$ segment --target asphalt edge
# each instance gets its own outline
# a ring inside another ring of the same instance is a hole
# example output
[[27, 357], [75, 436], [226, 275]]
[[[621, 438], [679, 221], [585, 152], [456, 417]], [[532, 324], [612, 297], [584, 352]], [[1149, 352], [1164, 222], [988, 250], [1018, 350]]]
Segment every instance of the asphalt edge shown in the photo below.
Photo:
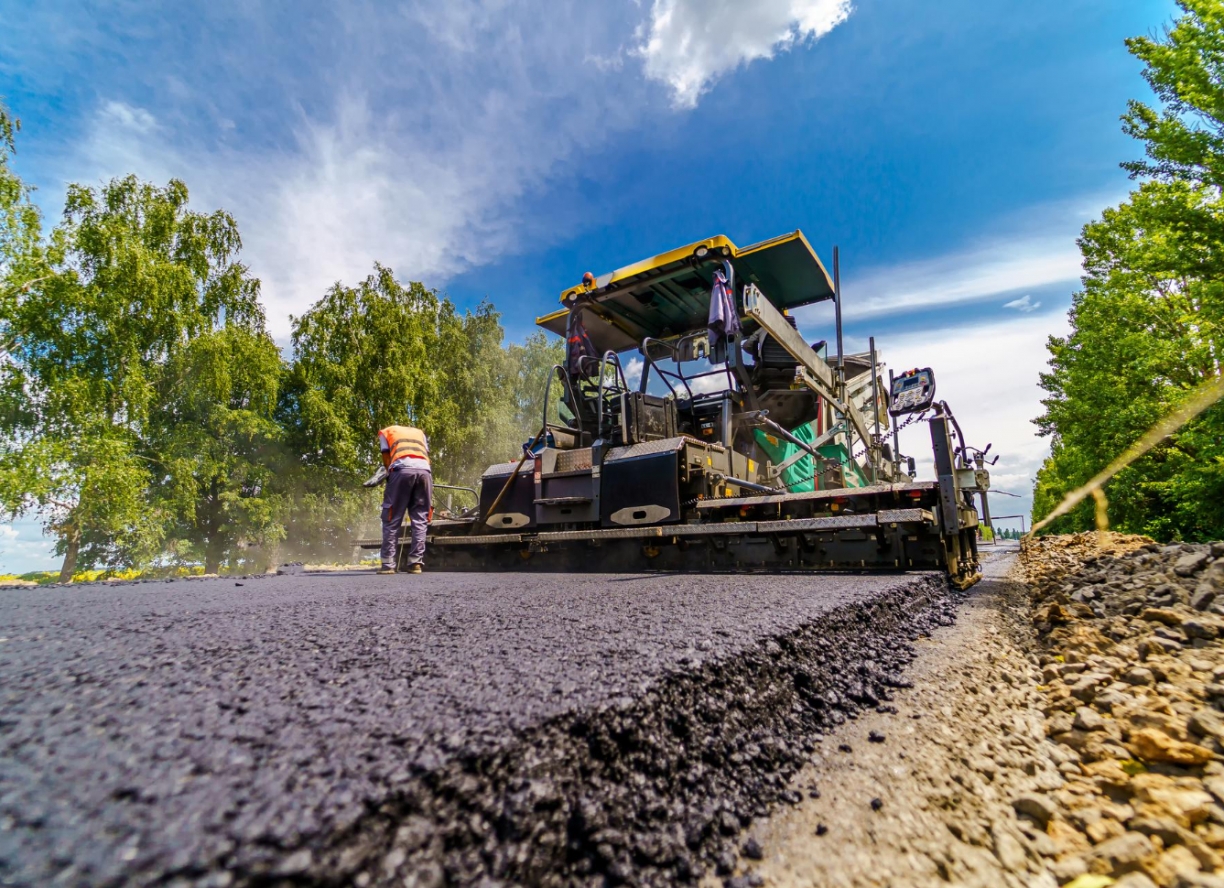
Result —
[[831, 730], [868, 708], [887, 707], [893, 689], [910, 686], [904, 672], [916, 654], [912, 641], [952, 622], [959, 597], [942, 576], [914, 576], [868, 603], [840, 607], [789, 633], [761, 639], [740, 653], [670, 673], [633, 700], [568, 715], [514, 737], [494, 752], [456, 758], [409, 774], [390, 799], [338, 834], [317, 837], [293, 849], [266, 848], [257, 867], [173, 874], [201, 885], [384, 885], [411, 886], [532, 884], [537, 885], [671, 884], [695, 881], [708, 872], [728, 872], [735, 864], [740, 831], [775, 806], [800, 801], [787, 785]]

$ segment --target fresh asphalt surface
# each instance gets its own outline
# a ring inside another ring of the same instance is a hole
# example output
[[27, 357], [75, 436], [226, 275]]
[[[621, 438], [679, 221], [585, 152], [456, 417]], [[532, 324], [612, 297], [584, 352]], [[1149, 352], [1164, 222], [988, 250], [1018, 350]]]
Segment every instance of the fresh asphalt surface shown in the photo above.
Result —
[[804, 626], [835, 607], [864, 603], [913, 581], [907, 576], [824, 576], [445, 574], [414, 575], [309, 575], [0, 591], [0, 884], [103, 883], [134, 874], [202, 872], [247, 842], [291, 849], [347, 828], [412, 775], [436, 768], [454, 756], [485, 752], [558, 715], [633, 700], [660, 678]]

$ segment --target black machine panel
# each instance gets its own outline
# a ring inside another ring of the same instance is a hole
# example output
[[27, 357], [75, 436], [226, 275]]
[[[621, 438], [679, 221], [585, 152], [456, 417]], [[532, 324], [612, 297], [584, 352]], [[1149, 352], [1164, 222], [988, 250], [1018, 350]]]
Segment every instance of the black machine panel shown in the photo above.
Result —
[[909, 370], [894, 378], [891, 387], [889, 413], [893, 416], [916, 413], [926, 409], [932, 404], [935, 393], [935, 376], [930, 368]]
[[505, 486], [514, 466], [508, 465], [503, 473], [488, 473], [481, 479], [479, 508], [482, 515], [488, 515], [487, 526], [490, 532], [516, 530], [535, 527], [536, 520], [534, 476], [531, 471], [520, 471], [498, 504], [496, 512], [489, 514], [494, 501]]
[[678, 521], [680, 516], [679, 479], [679, 453], [674, 449], [648, 455], [603, 463], [600, 490], [601, 523], [605, 527], [624, 527]]

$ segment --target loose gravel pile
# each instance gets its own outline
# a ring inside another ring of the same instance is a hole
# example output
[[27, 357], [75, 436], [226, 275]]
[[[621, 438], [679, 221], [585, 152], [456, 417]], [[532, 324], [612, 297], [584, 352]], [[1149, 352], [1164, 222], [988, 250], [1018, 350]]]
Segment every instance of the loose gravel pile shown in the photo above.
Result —
[[7, 592], [0, 600], [0, 878], [6, 885], [212, 885], [672, 884], [736, 866], [745, 825], [777, 804], [798, 801], [787, 782], [815, 750], [816, 736], [888, 701], [914, 654], [913, 640], [951, 621], [952, 602], [943, 577], [734, 577], [600, 576], [582, 578], [427, 574], [421, 577], [307, 576]]
[[1033, 595], [1033, 620], [1041, 641], [1046, 723], [1053, 756], [1066, 781], [1062, 788], [1017, 799], [1018, 813], [1043, 828], [1050, 841], [1051, 869], [1062, 883], [1100, 885], [1094, 875], [1115, 876], [1118, 888], [1162, 886], [1221, 888], [1224, 884], [1224, 618], [1224, 543], [1162, 546], [1140, 537], [1090, 533], [1025, 541], [1022, 558]]

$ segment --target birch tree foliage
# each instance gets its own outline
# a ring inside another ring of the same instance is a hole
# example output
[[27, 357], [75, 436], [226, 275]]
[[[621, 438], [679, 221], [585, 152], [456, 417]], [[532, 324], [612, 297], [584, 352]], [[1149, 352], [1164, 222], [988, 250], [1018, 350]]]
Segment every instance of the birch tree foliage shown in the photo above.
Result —
[[241, 245], [234, 219], [222, 210], [207, 214], [188, 209], [188, 188], [176, 179], [161, 188], [129, 176], [99, 187], [69, 186], [62, 223], [53, 232], [47, 249], [48, 277], [32, 286], [15, 309], [8, 363], [4, 371], [4, 438], [11, 444], [0, 463], [2, 505], [11, 516], [36, 509], [64, 555], [63, 574], [94, 564], [130, 564], [147, 560], [160, 550], [166, 515], [147, 501], [159, 462], [151, 434], [164, 403], [158, 398], [166, 368], [194, 342], [225, 326], [262, 330], [263, 316], [258, 300], [258, 284], [236, 258]]
[[176, 561], [202, 563], [209, 574], [224, 565], [266, 569], [284, 532], [280, 519], [281, 497], [274, 481], [286, 462], [275, 412], [282, 371], [279, 349], [262, 329], [228, 323], [189, 342], [168, 360], [159, 383], [159, 409], [154, 415], [150, 436], [156, 464], [150, 500], [165, 517], [166, 549]]
[[[353, 537], [376, 536], [379, 492], [363, 490], [359, 485], [381, 462], [374, 438], [378, 430], [392, 424], [416, 425], [427, 433], [435, 483], [475, 485], [487, 465], [517, 458], [522, 442], [538, 430], [546, 371], [562, 358], [562, 345], [537, 333], [521, 344], [503, 345], [504, 332], [497, 311], [487, 302], [468, 312], [459, 312], [449, 299], [419, 283], [400, 283], [389, 268], [377, 264], [372, 274], [353, 287], [336, 284], [307, 312], [293, 321], [293, 358], [279, 412], [295, 467], [286, 490], [286, 552], [295, 557], [347, 557]], [[473, 504], [457, 498], [456, 505]]]
[[[499, 315], [488, 302], [473, 311], [459, 312], [450, 300], [419, 283], [400, 284], [391, 270], [381, 265], [355, 288], [337, 284], [303, 316], [294, 319], [294, 360], [282, 411], [305, 465], [327, 466], [342, 483], [355, 483], [380, 464], [374, 438], [379, 429], [394, 424], [419, 426], [428, 435], [435, 479], [470, 484], [488, 464], [514, 457], [526, 432], [518, 387], [522, 362], [535, 360], [546, 346], [536, 339], [505, 349]], [[559, 347], [540, 360], [556, 361]], [[543, 376], [533, 384], [542, 392]]]
[[11, 116], [4, 104], [0, 102], [0, 333], [7, 341], [8, 329], [24, 288], [44, 271], [41, 229], [41, 215], [31, 199], [32, 190], [13, 169], [12, 162], [16, 152], [16, 137], [20, 130], [20, 121]]
[[1122, 166], [1136, 176], [1150, 176], [1162, 180], [1224, 185], [1224, 7], [1216, 0], [1178, 0], [1183, 13], [1161, 38], [1137, 37], [1126, 40], [1128, 50], [1145, 64], [1143, 76], [1163, 106], [1157, 110], [1138, 100], [1131, 101], [1123, 118], [1124, 132], [1145, 143], [1146, 160], [1128, 161]]
[[[1127, 448], [1201, 382], [1218, 374], [1224, 338], [1224, 284], [1200, 269], [1218, 246], [1189, 220], [1224, 211], [1214, 188], [1152, 181], [1141, 186], [1126, 203], [1106, 211], [1100, 221], [1086, 226], [1080, 244], [1085, 263], [1084, 289], [1073, 298], [1070, 336], [1050, 339], [1051, 371], [1042, 376], [1045, 412], [1036, 423], [1052, 440], [1052, 454], [1038, 475], [1034, 515], [1040, 517], [1052, 510], [1066, 493], [1085, 482]], [[1217, 539], [1224, 531], [1224, 418], [1219, 405], [1166, 440], [1150, 454], [1119, 474], [1107, 487], [1110, 523], [1119, 529], [1149, 534], [1164, 539]], [[1087, 529], [1095, 525], [1091, 503], [1065, 519], [1061, 529]]]

